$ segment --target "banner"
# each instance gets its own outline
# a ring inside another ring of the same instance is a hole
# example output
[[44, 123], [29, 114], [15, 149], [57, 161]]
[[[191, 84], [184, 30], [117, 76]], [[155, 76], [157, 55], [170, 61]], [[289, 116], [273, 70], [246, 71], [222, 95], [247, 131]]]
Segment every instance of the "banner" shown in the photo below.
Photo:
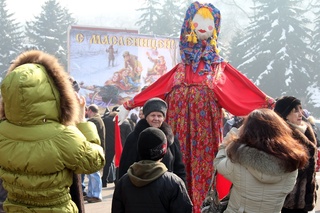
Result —
[[117, 29], [99, 28], [76, 26], [71, 26], [69, 30], [69, 60], [68, 71], [80, 85], [81, 89], [80, 94], [85, 96], [88, 105], [94, 103], [103, 108], [121, 104], [138, 93], [146, 86], [150, 85], [160, 77], [171, 69], [180, 61], [179, 47], [179, 39], [144, 35], [139, 34], [137, 30]]

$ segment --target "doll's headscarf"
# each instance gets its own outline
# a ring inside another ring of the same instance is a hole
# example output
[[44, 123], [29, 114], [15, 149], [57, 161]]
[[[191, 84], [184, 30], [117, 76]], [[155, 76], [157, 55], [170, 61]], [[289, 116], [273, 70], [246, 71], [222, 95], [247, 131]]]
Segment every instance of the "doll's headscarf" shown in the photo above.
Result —
[[[210, 3], [206, 4], [202, 4], [196, 1], [190, 5], [186, 12], [185, 18], [182, 27], [180, 35], [180, 45], [179, 43], [181, 57], [182, 61], [186, 64], [192, 64], [192, 68], [193, 72], [196, 72], [200, 59], [204, 61], [205, 65], [204, 70], [210, 71], [211, 64], [215, 63], [219, 63], [223, 61], [223, 59], [216, 51], [216, 47], [211, 43], [215, 43], [217, 46], [217, 38], [219, 34], [220, 30], [220, 11], [211, 4]], [[211, 12], [213, 16], [217, 36], [216, 38], [210, 37], [205, 41], [201, 41], [199, 38], [196, 44], [188, 41], [188, 37], [191, 33], [192, 29], [191, 28], [191, 23], [194, 17], [198, 10], [203, 7], [208, 8]], [[211, 42], [212, 39], [215, 39], [215, 42]], [[204, 43], [205, 47], [203, 50], [203, 43]]]

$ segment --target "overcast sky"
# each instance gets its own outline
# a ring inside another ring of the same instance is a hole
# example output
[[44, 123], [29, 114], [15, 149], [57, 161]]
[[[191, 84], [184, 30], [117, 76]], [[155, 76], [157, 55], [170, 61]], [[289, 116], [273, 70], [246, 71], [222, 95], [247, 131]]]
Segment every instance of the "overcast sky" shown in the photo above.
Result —
[[[57, 0], [63, 7], [66, 7], [73, 16], [78, 22], [81, 26], [83, 23], [91, 25], [102, 25], [107, 22], [115, 20], [117, 23], [117, 25], [123, 25], [127, 24], [132, 26], [139, 17], [139, 15], [135, 9], [141, 8], [141, 6], [145, 0], [91, 0], [87, 1], [83, 0]], [[9, 8], [9, 12], [14, 13], [15, 20], [22, 22], [29, 21], [33, 21], [34, 16], [39, 15], [41, 11], [41, 6], [43, 6], [46, 0], [6, 0], [8, 10]], [[213, 4], [219, 8], [224, 18], [227, 18], [230, 11], [233, 13], [232, 18], [234, 18], [234, 12], [241, 16], [246, 16], [240, 10], [236, 11], [231, 10], [230, 4], [224, 4], [218, 1]], [[241, 6], [246, 10], [250, 7], [245, 5], [252, 1], [244, 0], [238, 0]], [[206, 1], [200, 1], [203, 2], [212, 3], [213, 1], [208, 0]], [[104, 25], [112, 25], [112, 23], [108, 23]]]
[[[91, 17], [96, 17], [108, 14], [108, 16], [120, 16], [124, 14], [134, 14], [136, 9], [137, 9], [143, 0], [91, 0], [87, 1], [83, 0], [58, 0], [62, 6], [68, 8], [69, 12], [73, 14], [76, 19], [83, 19], [80, 17], [87, 17], [88, 19]], [[27, 0], [29, 1], [21, 0], [6, 0], [8, 12], [14, 13], [14, 17], [19, 21], [23, 22], [33, 20], [33, 17], [40, 14], [41, 10], [41, 6], [47, 1], [45, 0]]]

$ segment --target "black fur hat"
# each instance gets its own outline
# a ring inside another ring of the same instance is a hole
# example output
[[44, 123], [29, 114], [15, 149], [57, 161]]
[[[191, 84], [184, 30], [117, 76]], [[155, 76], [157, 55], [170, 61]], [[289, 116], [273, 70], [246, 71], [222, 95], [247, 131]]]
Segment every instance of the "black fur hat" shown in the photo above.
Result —
[[162, 158], [166, 154], [167, 150], [167, 139], [164, 133], [158, 128], [153, 127], [149, 127], [142, 131], [139, 136], [138, 141], [138, 152], [140, 156], [141, 160], [151, 160], [156, 161]]
[[143, 109], [143, 113], [146, 118], [151, 112], [161, 112], [166, 118], [167, 107], [167, 103], [161, 99], [159, 98], [154, 98], [150, 99], [144, 104]]
[[296, 106], [301, 105], [301, 101], [298, 99], [292, 96], [283, 96], [276, 101], [274, 111], [279, 114], [282, 118], [286, 120], [286, 118], [289, 114]]

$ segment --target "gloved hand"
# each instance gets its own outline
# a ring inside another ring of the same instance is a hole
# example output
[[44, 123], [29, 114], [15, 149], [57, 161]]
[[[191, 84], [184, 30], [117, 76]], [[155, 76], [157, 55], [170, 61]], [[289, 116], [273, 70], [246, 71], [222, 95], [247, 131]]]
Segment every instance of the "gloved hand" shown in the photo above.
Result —
[[[118, 108], [118, 125], [121, 125], [128, 116], [128, 115], [130, 111], [126, 109], [125, 108], [123, 105], [120, 105]], [[115, 121], [115, 118], [112, 120]]]

